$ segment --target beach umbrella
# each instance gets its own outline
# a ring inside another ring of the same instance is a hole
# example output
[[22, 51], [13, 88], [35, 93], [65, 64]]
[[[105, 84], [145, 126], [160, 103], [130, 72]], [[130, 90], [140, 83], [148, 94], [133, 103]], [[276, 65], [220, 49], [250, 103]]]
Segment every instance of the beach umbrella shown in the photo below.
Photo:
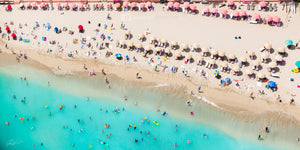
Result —
[[276, 87], [276, 82], [272, 81], [269, 81], [268, 84], [268, 86], [272, 87], [270, 88]]
[[187, 49], [188, 47], [188, 45], [184, 43], [181, 45], [182, 49]]
[[151, 50], [151, 46], [149, 45], [148, 44], [145, 48], [146, 51], [150, 51]]
[[237, 17], [238, 15], [239, 17], [239, 12], [235, 10], [235, 11], [232, 12], [233, 16]]
[[10, 30], [9, 26], [6, 26], [6, 31], [10, 31]]
[[268, 14], [265, 18], [265, 19], [267, 22], [271, 22], [273, 19], [274, 18], [269, 15]]
[[214, 8], [212, 8], [211, 12], [213, 13], [217, 13], [218, 11], [218, 9]]
[[137, 3], [136, 2], [132, 2], [131, 5], [131, 7], [134, 7], [132, 8], [137, 7]]
[[24, 7], [24, 3], [20, 3], [19, 7]]
[[279, 18], [281, 17], [275, 16], [273, 18], [274, 23], [275, 22], [280, 22], [281, 19]]
[[181, 57], [182, 55], [180, 51], [178, 51], [175, 53], [175, 57]]
[[261, 79], [266, 77], [265, 74], [261, 73], [258, 73], [258, 78], [260, 78]]
[[245, 57], [241, 57], [239, 60], [242, 62], [246, 62], [247, 60], [247, 58]]
[[168, 2], [167, 6], [169, 7], [173, 7], [174, 5], [174, 3], [172, 2]]
[[15, 35], [17, 34], [13, 33], [10, 35], [14, 38], [17, 36]]
[[281, 55], [277, 55], [275, 58], [276, 61], [283, 61], [283, 57]]
[[68, 3], [64, 3], [64, 7], [66, 8], [69, 7]]
[[300, 68], [300, 61], [296, 61], [298, 62], [295, 62], [296, 67]]
[[81, 9], [82, 9], [84, 5], [82, 4], [84, 3], [79, 3], [79, 6], [77, 6]]
[[171, 53], [171, 49], [170, 48], [166, 48], [165, 51], [165, 53], [170, 54]]
[[177, 10], [180, 6], [180, 3], [176, 2], [175, 1], [174, 6]]
[[268, 59], [269, 57], [269, 53], [267, 52], [265, 52], [261, 54], [261, 57], [264, 59]]
[[140, 7], [143, 8], [145, 7], [145, 3], [140, 3]]
[[8, 11], [9, 10], [12, 8], [10, 4], [8, 4], [7, 7]]
[[193, 43], [193, 48], [197, 48], [196, 49], [200, 48], [200, 45], [196, 43]]
[[236, 66], [236, 67], [233, 68], [234, 73], [235, 72], [239, 72], [240, 70], [240, 68]]
[[118, 58], [123, 56], [119, 53], [118, 52], [115, 56]]
[[218, 54], [218, 56], [223, 57], [225, 56], [225, 52], [221, 51], [219, 51]]
[[211, 51], [212, 56], [213, 55], [217, 55], [218, 53], [218, 51], [213, 49]]
[[157, 40], [156, 37], [150, 37], [150, 40], [153, 41]]
[[273, 46], [269, 43], [265, 43], [264, 46], [266, 49], [271, 49], [272, 47]]
[[277, 49], [277, 52], [280, 53], [285, 53], [285, 48], [281, 47]]
[[186, 59], [191, 59], [192, 57], [192, 55], [191, 54], [187, 54], [186, 57]]
[[285, 44], [289, 46], [293, 44], [293, 41], [291, 40], [287, 40], [286, 39]]
[[228, 63], [224, 62], [222, 62], [221, 65], [221, 67], [228, 67]]
[[256, 20], [261, 18], [262, 17], [258, 14], [256, 12], [253, 16], [254, 19]]
[[196, 10], [197, 6], [196, 8], [196, 5], [192, 5], [194, 4], [190, 5], [191, 10]]
[[203, 12], [207, 12], [205, 13], [209, 12], [209, 8], [208, 7], [204, 7], [203, 10]]
[[32, 7], [36, 7], [37, 3], [36, 5], [36, 2], [33, 2], [32, 5]]
[[210, 59], [209, 62], [209, 64], [215, 64], [216, 63], [214, 59]]
[[130, 30], [126, 30], [125, 33], [125, 35], [130, 35], [131, 33], [131, 31]]
[[247, 75], [251, 75], [255, 73], [250, 69], [247, 69], [246, 72]]
[[229, 78], [225, 78], [225, 82], [229, 83], [230, 81], [231, 83], [231, 79]]
[[224, 9], [222, 9], [221, 12], [224, 16], [225, 15], [228, 13], [228, 10]]
[[120, 8], [121, 4], [120, 3], [116, 3], [115, 6], [116, 8]]
[[125, 45], [125, 43], [126, 42], [122, 41], [121, 40], [120, 45]]
[[[27, 4], [27, 7], [31, 7], [31, 3], [29, 1]], [[41, 7], [42, 7], [42, 6], [41, 5]]]
[[161, 50], [161, 48], [160, 47], [156, 47], [155, 50], [156, 52], [160, 52]]
[[45, 7], [45, 3], [42, 2], [40, 5], [40, 7]]
[[220, 76], [220, 74], [218, 70], [215, 70], [214, 76], [216, 77]]
[[228, 57], [228, 59], [235, 59], [235, 55], [233, 54], [229, 54]]
[[183, 6], [184, 4], [184, 8], [189, 8], [190, 7], [190, 3], [188, 2], [184, 2]]
[[152, 7], [152, 4], [149, 0], [147, 3], [147, 7]]
[[241, 16], [246, 16], [247, 15], [246, 11], [242, 10], [239, 12]]
[[167, 40], [165, 39], [161, 39], [162, 44], [163, 43], [167, 43]]
[[255, 61], [251, 64], [253, 64], [253, 66], [259, 66], [260, 64], [260, 62], [259, 61]]
[[261, 1], [260, 3], [259, 1], [259, 5], [262, 7], [266, 7], [267, 3], [265, 1]]
[[57, 32], [58, 30], [58, 28], [56, 26], [54, 29], [54, 32]]
[[126, 7], [130, 4], [127, 2], [123, 2], [123, 6]]
[[144, 38], [146, 36], [142, 33], [141, 32], [138, 36], [141, 38]]
[[61, 3], [59, 2], [55, 4], [58, 6], [56, 7], [60, 7], [61, 5]]
[[227, 4], [230, 5], [234, 5], [234, 0], [227, 0]]
[[203, 61], [204, 59], [200, 54], [197, 59], [199, 61]]
[[129, 47], [135, 46], [134, 45], [134, 43], [132, 42], [130, 42], [126, 45]]
[[256, 53], [252, 51], [248, 51], [248, 55], [250, 56], [254, 56], [255, 54]]
[[79, 25], [78, 28], [79, 30], [83, 30], [83, 26], [81, 25]]
[[136, 46], [136, 48], [142, 48], [142, 44], [138, 43]]
[[202, 52], [209, 52], [209, 50], [206, 46], [205, 48], [202, 48]]
[[71, 6], [72, 8], [76, 8], [77, 7], [75, 3], [74, 2]]

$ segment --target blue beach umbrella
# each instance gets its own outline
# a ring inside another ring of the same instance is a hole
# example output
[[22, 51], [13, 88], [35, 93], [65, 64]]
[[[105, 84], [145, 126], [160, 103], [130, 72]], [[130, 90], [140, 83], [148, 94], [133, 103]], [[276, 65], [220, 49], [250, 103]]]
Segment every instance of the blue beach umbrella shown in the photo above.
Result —
[[114, 56], [119, 57], [123, 56], [119, 53]]
[[270, 88], [276, 87], [276, 82], [272, 81], [269, 81], [268, 84], [268, 86], [272, 87]]
[[287, 44], [288, 46], [293, 44], [293, 41], [291, 40], [286, 40], [285, 42], [286, 46]]
[[227, 78], [226, 77], [225, 82], [229, 83], [231, 80], [230, 78]]
[[300, 61], [298, 61], [295, 63], [296, 67], [300, 68]]
[[54, 32], [57, 32], [58, 30], [58, 28], [56, 26], [54, 29]]

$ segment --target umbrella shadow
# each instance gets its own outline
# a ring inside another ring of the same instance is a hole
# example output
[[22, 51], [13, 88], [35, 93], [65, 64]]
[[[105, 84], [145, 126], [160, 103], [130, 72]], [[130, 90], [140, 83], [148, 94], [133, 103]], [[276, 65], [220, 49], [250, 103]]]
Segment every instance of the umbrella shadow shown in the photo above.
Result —
[[173, 53], [170, 53], [166, 56], [171, 57], [173, 56]]
[[123, 60], [123, 59], [122, 55], [121, 57], [117, 57], [118, 60]]
[[294, 45], [290, 45], [286, 47], [290, 50], [295, 50], [296, 48], [296, 46]]

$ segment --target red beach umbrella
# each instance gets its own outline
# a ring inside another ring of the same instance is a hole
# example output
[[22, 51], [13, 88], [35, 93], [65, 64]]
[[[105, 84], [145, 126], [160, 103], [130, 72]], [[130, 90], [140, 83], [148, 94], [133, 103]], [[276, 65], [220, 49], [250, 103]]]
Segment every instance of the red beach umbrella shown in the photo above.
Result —
[[203, 12], [209, 12], [209, 8], [208, 7], [204, 7], [203, 10]]
[[74, 2], [71, 6], [72, 8], [76, 8], [76, 4]]
[[137, 7], [137, 3], [136, 2], [132, 2], [131, 5], [131, 7]]
[[78, 28], [79, 30], [83, 30], [83, 26], [81, 25], [79, 25]]
[[172, 2], [168, 2], [167, 6], [168, 4], [168, 7], [173, 7], [174, 5], [174, 3]]
[[6, 31], [9, 31], [10, 29], [8, 25], [6, 28]]
[[61, 5], [61, 3], [59, 2], [55, 4], [58, 6], [56, 7], [60, 7]]
[[197, 6], [196, 8], [196, 5], [192, 5], [194, 4], [190, 5], [190, 7], [192, 10], [196, 10]]
[[260, 19], [262, 17], [258, 14], [254, 14], [253, 17], [255, 19]]
[[12, 8], [10, 4], [8, 4], [7, 7], [8, 11], [9, 10]]
[[234, 5], [234, 0], [227, 0], [227, 4], [230, 5]]
[[36, 5], [36, 2], [33, 2], [32, 5], [32, 7], [36, 7], [37, 3]]
[[213, 7], [211, 11], [213, 12], [211, 13], [217, 13], [218, 11], [218, 9], [214, 8]]
[[45, 7], [45, 3], [41, 3], [40, 5], [41, 7]]
[[281, 19], [279, 18], [281, 17], [275, 16], [273, 18], [274, 23], [275, 22], [280, 22]]
[[116, 3], [115, 6], [116, 8], [120, 8], [121, 4], [120, 3]]
[[190, 3], [188, 2], [184, 2], [184, 8], [189, 8], [190, 7]]
[[123, 2], [123, 6], [126, 7], [130, 4], [127, 2]]
[[176, 2], [174, 3], [174, 7], [178, 9], [180, 7], [180, 3]]
[[236, 17], [239, 16], [239, 12], [237, 11], [233, 11], [232, 14], [234, 14], [232, 15]]
[[83, 7], [83, 3], [79, 3], [79, 8], [82, 9]]
[[27, 7], [31, 7], [31, 3], [29, 1], [27, 4]]
[[273, 19], [274, 18], [268, 15], [265, 17], [265, 19], [267, 22], [271, 22]]
[[224, 9], [220, 11], [222, 12], [221, 13], [224, 15], [225, 15], [229, 12], [225, 9]]
[[242, 10], [239, 12], [241, 16], [246, 16], [247, 15], [246, 11]]
[[15, 35], [17, 34], [13, 33], [10, 35], [14, 38], [17, 36]]
[[140, 7], [143, 8], [145, 7], [145, 3], [140, 3]]
[[266, 7], [267, 3], [265, 1], [261, 1], [260, 3], [259, 1], [259, 5], [262, 7]]
[[64, 7], [69, 7], [68, 3], [64, 3]]
[[152, 3], [148, 1], [147, 3], [147, 7], [152, 7]]

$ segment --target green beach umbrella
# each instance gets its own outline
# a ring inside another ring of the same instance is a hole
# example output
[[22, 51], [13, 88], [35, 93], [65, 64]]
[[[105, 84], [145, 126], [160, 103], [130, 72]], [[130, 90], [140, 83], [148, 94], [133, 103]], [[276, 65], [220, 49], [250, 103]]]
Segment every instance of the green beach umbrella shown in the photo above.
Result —
[[291, 40], [286, 40], [285, 42], [286, 46], [287, 44], [288, 46], [293, 44], [293, 41]]
[[300, 68], [300, 61], [298, 61], [295, 63], [296, 67]]

